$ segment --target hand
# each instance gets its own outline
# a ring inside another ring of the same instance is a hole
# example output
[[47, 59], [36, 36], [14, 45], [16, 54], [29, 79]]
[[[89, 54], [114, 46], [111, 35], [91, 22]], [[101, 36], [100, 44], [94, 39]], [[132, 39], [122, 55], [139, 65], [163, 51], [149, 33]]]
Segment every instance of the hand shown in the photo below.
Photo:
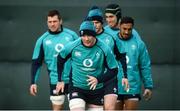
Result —
[[143, 94], [143, 98], [144, 97], [146, 101], [151, 99], [152, 95], [152, 91], [149, 89], [145, 89]]
[[34, 96], [36, 96], [37, 92], [37, 85], [35, 84], [33, 84], [31, 85], [29, 91], [30, 89], [30, 94]]
[[122, 78], [122, 86], [124, 86], [124, 90], [126, 90], [126, 92], [129, 92], [129, 83], [127, 78]]
[[56, 94], [60, 93], [59, 92], [60, 90], [63, 94], [65, 85], [63, 81], [62, 82], [58, 82], [56, 86]]
[[90, 90], [95, 90], [96, 86], [98, 82], [98, 81], [95, 77], [87, 75], [88, 79], [87, 78], [88, 86], [90, 86]]

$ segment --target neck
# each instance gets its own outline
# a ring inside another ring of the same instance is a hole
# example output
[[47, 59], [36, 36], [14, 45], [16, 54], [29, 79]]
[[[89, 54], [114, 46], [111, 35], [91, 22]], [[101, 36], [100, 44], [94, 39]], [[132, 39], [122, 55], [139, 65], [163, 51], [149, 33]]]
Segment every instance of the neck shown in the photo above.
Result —
[[62, 32], [63, 30], [62, 24], [59, 29], [56, 31], [54, 31], [54, 32], [48, 29], [48, 31], [49, 33], [55, 35], [53, 34], [58, 34]]
[[57, 34], [58, 34], [62, 31], [57, 30], [59, 31], [54, 31], [54, 32], [50, 30], [48, 30], [50, 34], [54, 34], [52, 35]]
[[104, 32], [104, 28], [101, 28], [97, 33], [96, 31], [97, 35], [103, 34], [102, 33]]
[[119, 38], [123, 40], [127, 40], [131, 39], [132, 35], [129, 36], [125, 38], [125, 36], [124, 38], [120, 32], [119, 34]]

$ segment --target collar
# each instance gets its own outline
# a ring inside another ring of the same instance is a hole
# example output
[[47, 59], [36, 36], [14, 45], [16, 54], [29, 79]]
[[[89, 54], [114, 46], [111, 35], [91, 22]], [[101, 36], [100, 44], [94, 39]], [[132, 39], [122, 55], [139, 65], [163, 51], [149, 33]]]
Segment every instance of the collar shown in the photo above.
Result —
[[103, 32], [104, 34], [104, 28], [102, 28], [102, 31], [98, 34], [96, 34], [97, 36], [102, 34]]
[[126, 38], [121, 37], [121, 36], [118, 32], [117, 34], [119, 39], [126, 41], [131, 39], [133, 37], [132, 33], [130, 37]]
[[61, 30], [53, 32], [48, 29], [48, 32], [53, 35], [55, 35], [61, 33], [63, 30], [63, 26], [61, 24], [60, 29]]

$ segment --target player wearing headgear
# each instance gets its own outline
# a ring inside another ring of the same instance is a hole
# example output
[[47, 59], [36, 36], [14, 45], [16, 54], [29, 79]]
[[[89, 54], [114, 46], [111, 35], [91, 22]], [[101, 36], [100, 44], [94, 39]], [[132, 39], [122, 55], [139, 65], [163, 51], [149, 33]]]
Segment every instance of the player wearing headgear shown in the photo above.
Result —
[[[120, 6], [117, 4], [110, 4], [106, 6], [105, 11], [105, 17], [107, 25], [104, 27], [107, 32], [113, 36], [113, 37], [117, 35], [119, 31], [119, 26], [121, 19], [122, 15]], [[136, 37], [137, 40], [141, 40], [141, 38], [137, 31], [133, 28], [132, 33], [137, 36]]]

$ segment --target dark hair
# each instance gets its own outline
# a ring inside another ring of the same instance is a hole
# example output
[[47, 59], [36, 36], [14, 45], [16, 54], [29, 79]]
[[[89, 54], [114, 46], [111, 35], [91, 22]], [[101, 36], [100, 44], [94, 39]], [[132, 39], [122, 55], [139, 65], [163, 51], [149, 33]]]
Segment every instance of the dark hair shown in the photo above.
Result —
[[58, 10], [50, 10], [48, 13], [47, 17], [52, 17], [56, 15], [57, 15], [59, 20], [63, 19], [62, 18]]
[[120, 23], [121, 24], [126, 23], [124, 24], [128, 23], [132, 23], [133, 27], [134, 25], [134, 19], [131, 17], [129, 17], [125, 16], [127, 17], [122, 17]]

